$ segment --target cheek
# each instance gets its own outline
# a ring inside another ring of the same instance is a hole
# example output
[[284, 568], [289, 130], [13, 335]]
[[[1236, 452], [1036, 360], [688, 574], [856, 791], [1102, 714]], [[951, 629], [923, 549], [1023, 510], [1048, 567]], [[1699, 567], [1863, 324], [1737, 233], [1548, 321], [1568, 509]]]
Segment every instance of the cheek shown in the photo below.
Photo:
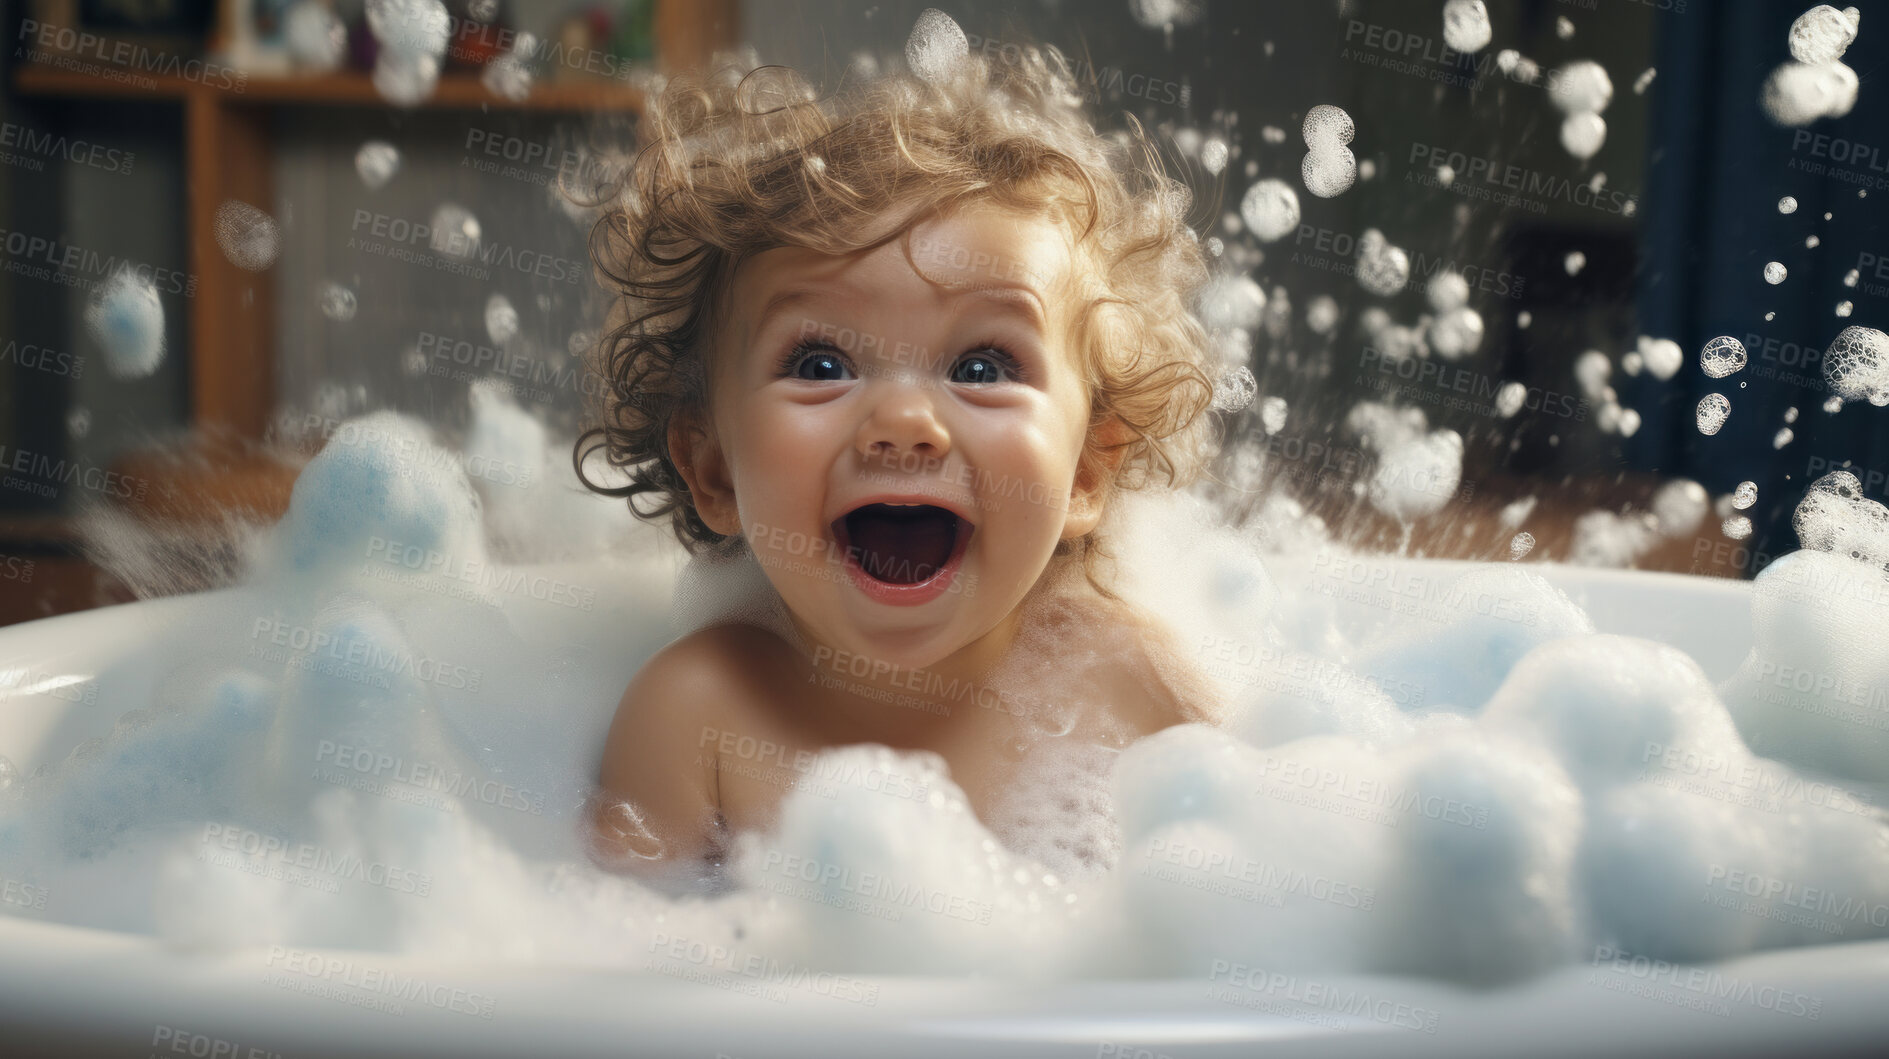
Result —
[[738, 411], [740, 425], [733, 448], [736, 453], [733, 470], [737, 501], [746, 522], [760, 517], [785, 523], [798, 519], [796, 508], [816, 510], [822, 493], [819, 487], [832, 461], [832, 431], [820, 426], [817, 416], [805, 416], [806, 409], [781, 410], [751, 409]]

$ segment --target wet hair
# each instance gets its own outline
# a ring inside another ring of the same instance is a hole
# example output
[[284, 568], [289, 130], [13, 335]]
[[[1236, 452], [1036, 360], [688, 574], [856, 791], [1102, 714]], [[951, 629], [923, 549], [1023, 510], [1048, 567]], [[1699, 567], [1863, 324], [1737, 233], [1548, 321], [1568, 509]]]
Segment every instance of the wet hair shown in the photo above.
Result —
[[[1078, 473], [1116, 489], [1186, 485], [1200, 473], [1212, 449], [1207, 333], [1190, 309], [1208, 273], [1200, 241], [1184, 217], [1192, 201], [1185, 186], [1168, 176], [1151, 138], [1131, 116], [1124, 132], [1100, 135], [1085, 117], [1068, 62], [1055, 48], [1028, 46], [992, 58], [970, 54], [941, 74], [896, 72], [865, 78], [823, 99], [790, 68], [748, 64], [720, 55], [709, 73], [671, 79], [641, 115], [640, 144], [591, 232], [590, 255], [613, 304], [590, 367], [603, 379], [601, 424], [580, 435], [573, 455], [579, 478], [595, 492], [624, 498], [638, 518], [668, 521], [692, 553], [725, 553], [741, 546], [703, 523], [669, 449], [669, 427], [679, 417], [708, 417], [708, 357], [736, 271], [744, 261], [771, 248], [796, 247], [838, 256], [868, 250], [898, 238], [920, 222], [976, 204], [1052, 219], [1066, 230], [1073, 253], [1071, 343], [1091, 397], [1090, 426]], [[585, 459], [600, 449], [619, 484], [598, 484], [586, 476]], [[1059, 544], [1058, 555], [1079, 552], [1091, 584], [1098, 540]]]

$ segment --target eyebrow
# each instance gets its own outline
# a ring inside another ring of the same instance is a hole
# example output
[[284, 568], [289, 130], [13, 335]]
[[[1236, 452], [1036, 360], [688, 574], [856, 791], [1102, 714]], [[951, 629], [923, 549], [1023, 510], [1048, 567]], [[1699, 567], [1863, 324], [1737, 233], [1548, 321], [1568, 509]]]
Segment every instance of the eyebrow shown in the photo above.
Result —
[[[1041, 297], [1034, 289], [1018, 286], [990, 286], [964, 289], [952, 292], [954, 297], [972, 295], [996, 301], [1007, 310], [1027, 317], [1040, 333], [1047, 333], [1047, 312]], [[765, 303], [753, 326], [753, 333], [758, 335], [764, 331], [775, 316], [798, 305], [817, 300], [831, 289], [797, 284], [779, 292]]]

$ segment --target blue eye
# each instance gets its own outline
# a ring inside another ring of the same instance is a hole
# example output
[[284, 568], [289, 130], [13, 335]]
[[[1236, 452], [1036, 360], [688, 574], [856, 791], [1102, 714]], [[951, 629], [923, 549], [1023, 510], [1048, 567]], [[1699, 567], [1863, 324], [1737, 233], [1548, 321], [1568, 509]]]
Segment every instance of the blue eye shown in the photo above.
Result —
[[795, 378], [810, 381], [840, 381], [851, 377], [851, 372], [844, 358], [835, 353], [807, 346], [794, 348], [789, 355], [786, 373]]
[[953, 366], [950, 378], [952, 382], [974, 384], [987, 384], [1008, 381], [1014, 375], [1007, 359], [994, 349], [966, 355]]

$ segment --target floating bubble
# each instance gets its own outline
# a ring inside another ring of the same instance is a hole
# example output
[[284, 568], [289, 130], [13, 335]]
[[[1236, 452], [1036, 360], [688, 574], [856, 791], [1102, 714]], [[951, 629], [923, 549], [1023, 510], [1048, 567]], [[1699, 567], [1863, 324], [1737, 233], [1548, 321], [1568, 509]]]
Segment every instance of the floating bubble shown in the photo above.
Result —
[[1428, 332], [1429, 345], [1434, 353], [1446, 359], [1456, 359], [1473, 352], [1480, 346], [1484, 332], [1484, 324], [1479, 314], [1467, 307], [1458, 307], [1442, 314], [1433, 321]]
[[1772, 285], [1781, 284], [1787, 277], [1788, 273], [1786, 268], [1781, 262], [1771, 261], [1764, 266], [1763, 275], [1766, 282]]
[[1878, 406], [1889, 404], [1889, 336], [1876, 329], [1852, 325], [1841, 331], [1824, 355], [1824, 372], [1826, 380], [1835, 394], [1846, 400], [1866, 399]]
[[90, 331], [105, 349], [108, 369], [117, 378], [138, 378], [150, 376], [161, 364], [164, 354], [164, 312], [153, 281], [127, 269], [118, 273], [100, 287], [89, 308], [87, 318]]
[[1305, 156], [1302, 163], [1302, 179], [1309, 193], [1321, 198], [1331, 198], [1343, 193], [1355, 183], [1357, 172], [1356, 159], [1352, 152], [1345, 148], [1315, 149]]
[[[482, 72], [480, 79], [482, 86], [493, 95], [516, 102], [522, 102], [529, 98], [534, 81], [532, 71], [518, 56], [517, 51], [527, 51], [527, 46], [521, 43], [515, 52], [498, 56], [488, 62]], [[521, 42], [531, 35], [521, 33]]]
[[477, 22], [490, 23], [497, 17], [499, 6], [499, 0], [469, 0], [468, 7], [468, 15]]
[[1494, 406], [1499, 418], [1511, 418], [1523, 408], [1527, 395], [1527, 387], [1519, 382], [1512, 381], [1501, 384], [1495, 396]]
[[485, 308], [484, 321], [488, 334], [495, 345], [502, 346], [512, 340], [519, 332], [520, 323], [517, 311], [503, 294], [495, 293], [489, 297]]
[[1217, 276], [1203, 287], [1200, 294], [1199, 309], [1201, 320], [1210, 330], [1251, 329], [1260, 325], [1266, 305], [1266, 296], [1262, 288], [1247, 274]]
[[1818, 5], [1802, 13], [1792, 24], [1787, 39], [1791, 55], [1798, 62], [1808, 64], [1829, 63], [1841, 58], [1857, 35], [1859, 25], [1843, 12], [1829, 5]]
[[931, 84], [941, 84], [947, 81], [968, 57], [969, 47], [967, 37], [958, 23], [945, 13], [935, 8], [928, 8], [921, 13], [914, 25], [905, 47], [905, 55], [909, 68], [920, 79]]
[[1340, 310], [1335, 299], [1327, 295], [1316, 296], [1308, 305], [1306, 312], [1306, 325], [1313, 333], [1323, 336], [1329, 336], [1336, 329], [1340, 316]]
[[431, 220], [432, 231], [430, 245], [433, 252], [460, 258], [470, 258], [477, 252], [483, 229], [476, 217], [467, 209], [449, 201], [440, 205], [433, 214]]
[[440, 59], [426, 55], [407, 55], [391, 50], [383, 50], [378, 57], [372, 77], [372, 83], [378, 94], [391, 105], [406, 108], [415, 107], [429, 99], [435, 92], [440, 71]]
[[1328, 104], [1312, 106], [1302, 124], [1302, 138], [1307, 147], [1315, 151], [1324, 148], [1338, 149], [1351, 142], [1355, 134], [1355, 125], [1348, 113], [1339, 107]]
[[1447, 188], [1453, 184], [1455, 173], [1454, 168], [1445, 164], [1436, 168], [1435, 176], [1440, 186]]
[[1463, 443], [1461, 436], [1453, 430], [1439, 430], [1427, 435], [1393, 443], [1384, 448], [1367, 487], [1370, 503], [1385, 515], [1404, 523], [1433, 514], [1450, 501], [1460, 484]]
[[1573, 367], [1573, 374], [1582, 392], [1593, 401], [1606, 400], [1610, 393], [1608, 385], [1612, 368], [1611, 362], [1607, 355], [1597, 350], [1588, 350], [1577, 358]]
[[430, 56], [436, 58], [443, 54], [451, 31], [451, 19], [443, 3], [438, 0], [366, 0], [366, 14], [368, 27], [385, 52], [389, 52], [404, 56]]
[[1358, 163], [1358, 170], [1359, 178], [1363, 180], [1371, 180], [1375, 174], [1375, 164], [1374, 160], [1367, 158]]
[[1441, 313], [1466, 305], [1469, 294], [1469, 285], [1464, 276], [1453, 271], [1439, 270], [1426, 289], [1426, 296], [1432, 308]]
[[1837, 317], [1842, 318], [1846, 318], [1852, 315], [1854, 307], [1853, 301], [1845, 300], [1838, 303], [1835, 307], [1834, 312]]
[[1799, 418], [1799, 411], [1797, 407], [1792, 406], [1787, 408], [1783, 416], [1784, 423], [1793, 423]]
[[1710, 378], [1724, 378], [1742, 370], [1748, 362], [1747, 350], [1739, 340], [1731, 336], [1719, 336], [1709, 341], [1701, 350], [1700, 359], [1701, 370]]
[[1794, 431], [1788, 426], [1782, 428], [1774, 435], [1773, 444], [1774, 449], [1780, 450], [1794, 440]]
[[1535, 545], [1535, 538], [1529, 532], [1519, 532], [1512, 537], [1510, 543], [1510, 561], [1518, 561], [1530, 553]]
[[397, 172], [401, 160], [399, 151], [392, 145], [383, 141], [369, 141], [361, 146], [355, 156], [356, 171], [365, 186], [371, 190], [384, 186]]
[[1694, 481], [1681, 478], [1669, 482], [1656, 491], [1650, 505], [1655, 529], [1666, 537], [1676, 537], [1692, 531], [1706, 515], [1710, 508], [1710, 498], [1703, 486]]
[[1405, 251], [1388, 243], [1380, 231], [1373, 228], [1365, 231], [1359, 240], [1356, 273], [1359, 284], [1368, 292], [1385, 297], [1392, 296], [1403, 289], [1409, 278], [1409, 258]]
[[353, 319], [357, 311], [357, 299], [353, 291], [340, 283], [328, 280], [320, 286], [318, 297], [318, 305], [324, 316], [338, 322], [347, 322]]
[[1564, 256], [1564, 269], [1569, 276], [1575, 276], [1583, 269], [1586, 263], [1585, 253], [1575, 249]]
[[1241, 202], [1240, 215], [1249, 230], [1262, 242], [1272, 242], [1294, 231], [1298, 226], [1301, 214], [1298, 197], [1291, 186], [1279, 179], [1268, 178], [1257, 182], [1249, 188]]
[[1549, 87], [1550, 100], [1566, 115], [1597, 114], [1605, 110], [1611, 101], [1613, 90], [1610, 78], [1602, 66], [1590, 60], [1578, 60], [1556, 71]]
[[1538, 496], [1531, 495], [1510, 502], [1504, 506], [1498, 514], [1498, 520], [1503, 527], [1510, 529], [1519, 528], [1533, 512], [1538, 503]]
[[1742, 540], [1748, 538], [1752, 531], [1752, 523], [1748, 517], [1740, 515], [1728, 517], [1721, 523], [1721, 531], [1725, 537], [1735, 540]]
[[1764, 84], [1761, 97], [1762, 105], [1773, 121], [1785, 126], [1803, 126], [1823, 117], [1841, 117], [1854, 108], [1859, 83], [1854, 71], [1840, 61], [1813, 65], [1789, 61], [1776, 68]]
[[1523, 310], [1517, 313], [1516, 322], [1518, 329], [1522, 330], [1526, 330], [1532, 325], [1532, 312], [1527, 310]]
[[1230, 414], [1242, 411], [1251, 405], [1257, 394], [1257, 383], [1251, 371], [1243, 366], [1231, 369], [1224, 373], [1214, 387], [1212, 406], [1215, 411], [1225, 414]]
[[1496, 65], [1499, 71], [1505, 75], [1512, 75], [1522, 58], [1519, 52], [1514, 49], [1501, 49], [1496, 56]]
[[1858, 269], [1852, 269], [1847, 271], [1842, 280], [1844, 286], [1854, 288], [1861, 277]]
[[1261, 403], [1260, 419], [1265, 432], [1269, 435], [1278, 433], [1286, 423], [1288, 415], [1288, 403], [1283, 397], [1269, 396]]
[[347, 42], [345, 26], [328, 5], [316, 2], [299, 2], [290, 7], [283, 21], [283, 38], [290, 56], [300, 68], [318, 71], [331, 71], [339, 68], [345, 59]]
[[1638, 376], [1644, 368], [1644, 358], [1637, 350], [1628, 352], [1621, 358], [1621, 366], [1624, 373], [1629, 376]]
[[1658, 379], [1669, 380], [1677, 373], [1683, 363], [1683, 351], [1675, 341], [1641, 335], [1638, 340], [1638, 350], [1645, 362], [1648, 372]]
[[248, 271], [263, 271], [270, 267], [279, 255], [281, 246], [280, 231], [274, 219], [260, 209], [240, 201], [230, 200], [220, 205], [215, 213], [213, 224], [215, 237], [226, 258], [234, 265]]
[[1565, 40], [1572, 39], [1576, 31], [1574, 23], [1567, 16], [1557, 16], [1556, 23], [1556, 34], [1559, 39]]
[[1217, 136], [1206, 141], [1201, 150], [1200, 155], [1203, 166], [1210, 174], [1217, 175], [1223, 171], [1228, 160], [1229, 148], [1225, 141]]
[[1758, 494], [1757, 486], [1754, 481], [1747, 480], [1740, 483], [1736, 488], [1732, 497], [1732, 505], [1735, 509], [1742, 510], [1749, 509], [1756, 502]]
[[1592, 157], [1604, 144], [1607, 132], [1605, 120], [1599, 115], [1591, 112], [1566, 116], [1560, 130], [1560, 142], [1572, 157], [1584, 160]]
[[[1805, 244], [1806, 248], [1815, 248], [1820, 245], [1820, 237], [1814, 234], [1806, 237]], [[1780, 272], [1782, 272], [1782, 266], [1780, 266]]]
[[1462, 53], [1473, 53], [1485, 47], [1492, 40], [1492, 28], [1483, 0], [1447, 0], [1443, 9], [1443, 29], [1445, 42], [1449, 48]]
[[1642, 417], [1636, 410], [1630, 408], [1621, 410], [1617, 431], [1623, 437], [1631, 437], [1636, 434], [1642, 423]]
[[1798, 202], [1794, 197], [1786, 195], [1779, 199], [1778, 206], [1779, 213], [1787, 215], [1795, 212], [1798, 207]]
[[1638, 76], [1631, 87], [1635, 95], [1643, 95], [1648, 87], [1652, 84], [1656, 76], [1656, 69], [1650, 66]]
[[1285, 130], [1277, 126], [1268, 125], [1261, 129], [1262, 140], [1268, 144], [1277, 144], [1284, 143], [1288, 137]]
[[1709, 393], [1698, 402], [1695, 415], [1697, 428], [1703, 434], [1708, 436], [1715, 435], [1720, 431], [1730, 415], [1731, 406], [1728, 398], [1718, 393]]
[[89, 433], [91, 422], [91, 413], [84, 407], [73, 408], [67, 417], [67, 428], [71, 436], [75, 438], [85, 438]]
[[1201, 12], [1200, 0], [1130, 0], [1130, 9], [1132, 16], [1146, 28], [1164, 29], [1174, 25], [1188, 25], [1197, 20]]

